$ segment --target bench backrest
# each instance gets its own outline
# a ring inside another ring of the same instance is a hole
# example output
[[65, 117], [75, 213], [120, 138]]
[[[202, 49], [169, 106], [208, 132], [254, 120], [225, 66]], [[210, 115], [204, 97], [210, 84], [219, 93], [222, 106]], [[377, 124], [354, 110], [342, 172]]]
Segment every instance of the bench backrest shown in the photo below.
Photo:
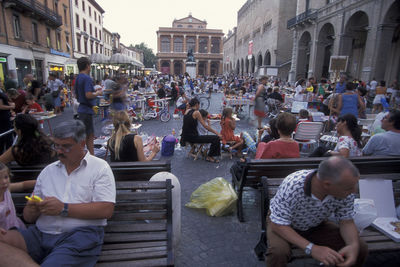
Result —
[[[162, 171], [171, 172], [171, 164], [169, 160], [157, 160], [159, 161], [139, 162], [113, 162], [109, 163], [114, 175], [115, 179], [121, 181], [126, 180], [133, 181], [131, 180], [142, 181], [149, 180], [153, 175], [157, 173]], [[40, 173], [47, 165], [22, 166], [16, 165], [10, 165], [9, 167], [11, 172], [13, 176], [12, 181], [17, 182], [32, 179], [36, 179]]]

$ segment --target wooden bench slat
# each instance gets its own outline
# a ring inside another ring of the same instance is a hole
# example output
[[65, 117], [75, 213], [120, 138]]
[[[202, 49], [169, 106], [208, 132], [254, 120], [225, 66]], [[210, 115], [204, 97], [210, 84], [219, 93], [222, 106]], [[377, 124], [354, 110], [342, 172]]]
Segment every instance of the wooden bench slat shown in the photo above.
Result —
[[122, 233], [124, 234], [118, 233], [106, 233], [104, 239], [104, 243], [117, 243], [132, 242], [153, 241], [160, 241], [167, 240], [167, 234], [164, 230], [160, 232], [138, 233]]
[[116, 188], [119, 189], [163, 189], [165, 190], [166, 183], [163, 181], [156, 181], [152, 182], [142, 181], [119, 181], [117, 182], [116, 183]]
[[135, 192], [135, 194], [133, 194], [126, 192], [118, 192], [116, 197], [117, 199], [117, 201], [126, 200], [146, 199], [166, 199], [166, 192], [158, 192], [150, 191], [152, 192], [146, 191], [148, 192]]
[[158, 212], [152, 211], [145, 211], [141, 212], [134, 212], [124, 213], [114, 212], [112, 219], [114, 221], [122, 221], [147, 220], [151, 220], [166, 219], [166, 216], [167, 212], [165, 211], [156, 211]]
[[156, 231], [165, 231], [166, 229], [166, 224], [164, 223], [140, 223], [120, 224], [115, 224], [108, 222], [108, 224], [105, 228], [105, 231], [109, 233], [128, 232], [137, 232]]
[[96, 264], [96, 266], [101, 267], [141, 267], [145, 266], [149, 267], [158, 266], [167, 266], [167, 259], [165, 258], [160, 258], [156, 259], [138, 260], [131, 261], [127, 261], [107, 262], [100, 262]]
[[142, 247], [138, 248], [124, 249], [112, 250], [102, 251], [101, 255], [103, 256], [112, 255], [117, 255], [126, 254], [143, 252], [160, 251], [166, 251], [168, 247], [164, 246], [157, 246], [159, 247], [153, 246], [155, 247], [148, 247], [144, 248]]
[[123, 243], [119, 243], [109, 244], [107, 243], [102, 245], [102, 251], [113, 250], [125, 249], [136, 248], [154, 247], [165, 246], [167, 245], [167, 241], [149, 241], [147, 242], [139, 242]]
[[161, 202], [157, 201], [159, 202], [154, 202], [134, 203], [119, 203], [115, 206], [114, 210], [117, 211], [124, 211], [129, 212], [127, 211], [142, 210], [165, 210], [166, 208], [166, 201]]
[[114, 261], [119, 260], [117, 261], [132, 260], [140, 259], [153, 258], [164, 257], [168, 254], [166, 250], [161, 250], [159, 251], [146, 251], [142, 252], [134, 253], [114, 255], [100, 255], [99, 260], [105, 262], [110, 261]]

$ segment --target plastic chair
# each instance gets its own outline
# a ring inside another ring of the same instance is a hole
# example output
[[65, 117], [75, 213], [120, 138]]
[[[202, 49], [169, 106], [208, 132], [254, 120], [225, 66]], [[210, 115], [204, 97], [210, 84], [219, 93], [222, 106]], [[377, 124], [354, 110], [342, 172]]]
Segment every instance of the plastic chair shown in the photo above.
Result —
[[300, 146], [301, 154], [305, 154], [308, 152], [303, 149], [305, 147], [310, 149], [307, 150], [310, 150], [316, 146], [321, 134], [323, 127], [323, 123], [321, 122], [301, 122], [298, 126], [296, 132], [294, 136], [294, 139], [298, 142]]

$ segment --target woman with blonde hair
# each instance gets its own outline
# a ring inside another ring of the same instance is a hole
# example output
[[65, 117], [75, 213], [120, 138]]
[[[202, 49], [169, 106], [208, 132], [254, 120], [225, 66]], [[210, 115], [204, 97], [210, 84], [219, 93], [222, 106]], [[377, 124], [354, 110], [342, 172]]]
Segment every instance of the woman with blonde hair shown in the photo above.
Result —
[[114, 131], [111, 137], [108, 142], [108, 148], [110, 151], [111, 157], [111, 161], [123, 162], [134, 161], [151, 161], [156, 155], [160, 149], [158, 144], [154, 144], [151, 148], [151, 153], [147, 158], [144, 154], [143, 146], [143, 142], [142, 138], [138, 135], [131, 133], [130, 129], [131, 127], [131, 121], [126, 111], [119, 111], [114, 114], [113, 121], [114, 127]]

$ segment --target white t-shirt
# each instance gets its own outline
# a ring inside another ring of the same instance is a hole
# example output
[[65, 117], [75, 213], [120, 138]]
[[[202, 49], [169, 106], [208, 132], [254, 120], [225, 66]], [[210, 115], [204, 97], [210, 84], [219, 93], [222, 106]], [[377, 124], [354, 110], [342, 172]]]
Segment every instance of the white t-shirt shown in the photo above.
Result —
[[184, 105], [185, 98], [181, 96], [181, 97], [178, 98], [176, 105], [178, 107], [182, 105], [183, 103]]
[[304, 101], [304, 95], [302, 91], [304, 90], [302, 86], [300, 85], [298, 85], [295, 89], [295, 101]]

